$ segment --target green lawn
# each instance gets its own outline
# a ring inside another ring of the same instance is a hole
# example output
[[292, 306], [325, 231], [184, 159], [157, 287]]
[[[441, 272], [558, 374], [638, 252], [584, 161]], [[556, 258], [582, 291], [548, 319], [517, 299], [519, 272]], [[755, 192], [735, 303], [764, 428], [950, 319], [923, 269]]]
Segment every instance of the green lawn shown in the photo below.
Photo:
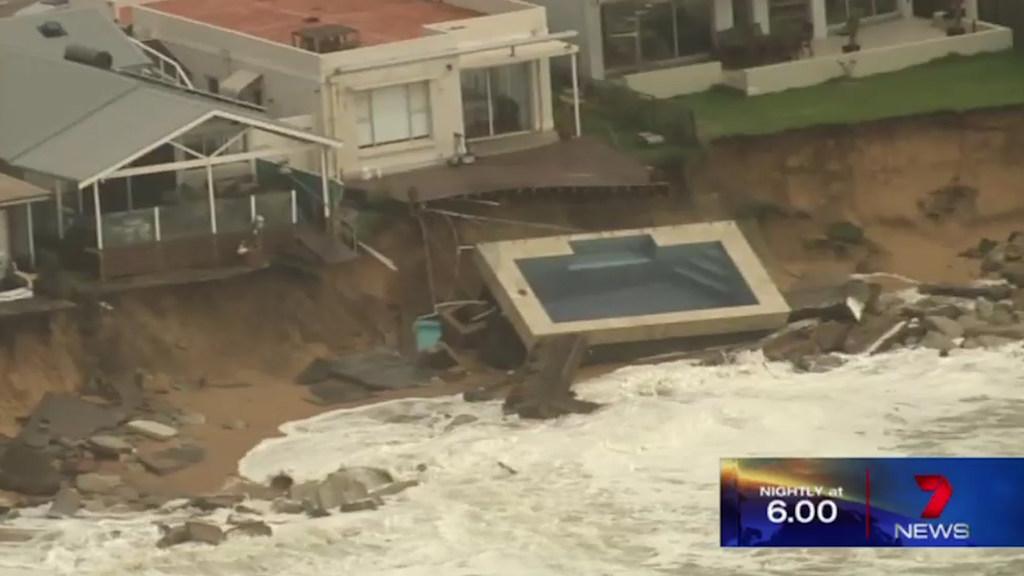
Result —
[[901, 71], [859, 79], [839, 80], [812, 87], [759, 96], [748, 97], [732, 90], [720, 89], [674, 99], [694, 110], [702, 134], [708, 138], [739, 134], [761, 134], [822, 124], [843, 124], [939, 111], [971, 109], [1024, 103], [1024, 54], [1009, 52], [968, 57], [951, 57]]

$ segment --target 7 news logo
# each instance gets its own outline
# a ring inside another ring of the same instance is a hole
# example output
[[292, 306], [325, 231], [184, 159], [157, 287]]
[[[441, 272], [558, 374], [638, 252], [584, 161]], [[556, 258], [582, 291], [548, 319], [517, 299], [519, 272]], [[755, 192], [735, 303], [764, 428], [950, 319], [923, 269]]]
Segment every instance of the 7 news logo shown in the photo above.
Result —
[[915, 480], [921, 490], [932, 493], [931, 497], [921, 514], [921, 518], [931, 522], [922, 522], [899, 524], [895, 525], [895, 537], [911, 540], [937, 541], [958, 540], [968, 540], [970, 536], [970, 525], [965, 523], [944, 523], [939, 521], [945, 508], [952, 496], [953, 490], [952, 486], [945, 476], [938, 475], [915, 475]]

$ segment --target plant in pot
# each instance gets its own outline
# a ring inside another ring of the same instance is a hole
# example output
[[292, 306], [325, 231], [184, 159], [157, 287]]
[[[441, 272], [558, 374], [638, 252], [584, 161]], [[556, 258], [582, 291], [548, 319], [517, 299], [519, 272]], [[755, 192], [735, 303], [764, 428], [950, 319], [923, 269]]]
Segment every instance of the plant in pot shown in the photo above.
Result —
[[861, 16], [859, 10], [851, 10], [846, 25], [846, 32], [848, 36], [848, 42], [842, 47], [843, 53], [849, 53], [859, 51], [861, 47], [858, 42], [858, 38]]
[[965, 34], [966, 30], [964, 24], [964, 14], [965, 10], [964, 5], [964, 0], [951, 0], [952, 4], [949, 14], [951, 20], [947, 28], [947, 36], [956, 36]]

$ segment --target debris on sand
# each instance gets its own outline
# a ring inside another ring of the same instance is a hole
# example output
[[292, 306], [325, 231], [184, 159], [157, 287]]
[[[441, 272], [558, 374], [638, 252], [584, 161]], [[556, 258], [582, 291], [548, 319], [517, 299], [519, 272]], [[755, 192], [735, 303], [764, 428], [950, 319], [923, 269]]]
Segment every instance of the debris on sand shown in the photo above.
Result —
[[538, 343], [522, 371], [525, 375], [523, 381], [513, 387], [506, 399], [503, 408], [506, 413], [515, 413], [522, 418], [541, 419], [553, 418], [572, 413], [591, 413], [600, 405], [576, 399], [571, 390], [575, 375], [587, 350], [587, 343], [583, 336], [576, 335], [553, 336]]

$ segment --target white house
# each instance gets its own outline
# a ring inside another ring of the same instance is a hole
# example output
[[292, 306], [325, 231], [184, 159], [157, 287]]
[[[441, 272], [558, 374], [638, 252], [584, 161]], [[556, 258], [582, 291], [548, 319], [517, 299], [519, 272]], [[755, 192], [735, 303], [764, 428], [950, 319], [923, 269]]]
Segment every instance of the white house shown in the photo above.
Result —
[[330, 163], [334, 176], [358, 179], [443, 164], [466, 153], [465, 141], [477, 155], [542, 145], [556, 140], [551, 92], [550, 65], [551, 58], [575, 59], [576, 46], [564, 41], [572, 32], [549, 33], [545, 9], [519, 0], [338, 0], [327, 4], [308, 0], [241, 0], [223, 3], [203, 0], [166, 0], [148, 3], [134, 0], [117, 9], [138, 38], [174, 57], [187, 71], [196, 87], [259, 104], [272, 116], [310, 127], [347, 145], [334, 151]]
[[[965, 0], [967, 34], [947, 37], [944, 19], [915, 16], [913, 0], [532, 0], [546, 7], [552, 30], [577, 30], [581, 71], [594, 80], [617, 79], [642, 92], [661, 97], [704, 91], [717, 84], [729, 85], [753, 95], [820, 83], [843, 75], [862, 76], [896, 70], [954, 53], [965, 55], [1011, 48], [1013, 35], [1009, 29], [978, 21], [977, 0]], [[860, 12], [859, 51], [844, 53], [846, 22], [853, 11]]]

